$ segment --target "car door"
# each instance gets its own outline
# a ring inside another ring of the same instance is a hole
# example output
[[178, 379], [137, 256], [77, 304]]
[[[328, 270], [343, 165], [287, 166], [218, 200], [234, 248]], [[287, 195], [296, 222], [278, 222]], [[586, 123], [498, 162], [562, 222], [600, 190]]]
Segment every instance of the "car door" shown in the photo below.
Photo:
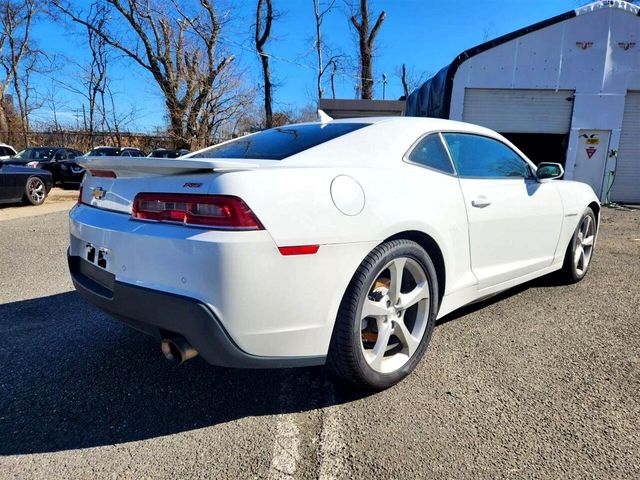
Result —
[[5, 184], [5, 180], [6, 176], [4, 170], [5, 170], [5, 166], [2, 161], [1, 159], [0, 162], [0, 202], [5, 201], [9, 199], [9, 192], [8, 188], [6, 188]]
[[531, 165], [509, 146], [494, 138], [462, 133], [443, 133], [444, 137], [458, 174], [467, 212], [472, 270], [478, 280], [480, 290], [492, 287], [540, 270], [551, 265], [559, 240], [563, 218], [563, 209], [559, 193], [553, 182], [539, 183], [535, 178]]
[[0, 201], [19, 201], [22, 197], [24, 190], [27, 175], [23, 172], [11, 165], [0, 165]]

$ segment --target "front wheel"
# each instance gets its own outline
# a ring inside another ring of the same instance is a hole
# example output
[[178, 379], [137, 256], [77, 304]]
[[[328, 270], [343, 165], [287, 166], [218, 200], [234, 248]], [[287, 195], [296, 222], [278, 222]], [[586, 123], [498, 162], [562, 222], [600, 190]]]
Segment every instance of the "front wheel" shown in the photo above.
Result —
[[46, 198], [47, 193], [46, 188], [44, 182], [41, 178], [34, 176], [29, 177], [25, 185], [24, 196], [24, 200], [32, 205], [41, 205]]
[[587, 272], [593, 256], [596, 234], [596, 218], [592, 209], [588, 207], [584, 213], [568, 247], [561, 272], [561, 275], [566, 283], [576, 283], [583, 279]]
[[374, 249], [362, 262], [351, 281], [340, 306], [328, 354], [327, 363], [330, 369], [342, 379], [356, 386], [380, 390], [396, 384], [413, 371], [425, 352], [433, 330], [438, 309], [438, 284], [434, 266], [427, 252], [414, 241], [400, 239], [383, 243]]

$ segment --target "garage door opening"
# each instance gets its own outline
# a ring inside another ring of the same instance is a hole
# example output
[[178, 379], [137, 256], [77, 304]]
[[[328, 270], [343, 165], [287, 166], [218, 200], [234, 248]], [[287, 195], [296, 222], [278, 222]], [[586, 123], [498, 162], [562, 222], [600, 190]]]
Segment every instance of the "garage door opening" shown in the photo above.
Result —
[[550, 134], [528, 133], [507, 133], [501, 132], [501, 134], [513, 143], [531, 160], [537, 165], [542, 162], [549, 162], [560, 163], [565, 167], [568, 135], [564, 134]]
[[466, 88], [463, 109], [463, 120], [490, 128], [501, 133], [518, 147], [536, 164], [544, 161], [560, 163], [564, 166], [566, 162], [566, 153], [573, 109], [574, 92], [570, 90], [487, 89], [478, 89]]

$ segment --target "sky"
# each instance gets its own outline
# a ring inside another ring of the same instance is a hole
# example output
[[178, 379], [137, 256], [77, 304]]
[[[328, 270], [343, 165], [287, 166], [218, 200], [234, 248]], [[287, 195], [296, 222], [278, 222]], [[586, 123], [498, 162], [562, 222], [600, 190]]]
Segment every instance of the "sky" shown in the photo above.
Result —
[[[573, 0], [370, 0], [371, 24], [380, 11], [386, 11], [386, 17], [376, 41], [376, 57], [374, 62], [375, 98], [382, 99], [382, 73], [387, 75], [386, 99], [396, 99], [404, 93], [397, 72], [404, 62], [415, 78], [427, 78], [449, 63], [461, 52], [485, 41], [578, 7], [586, 1]], [[309, 0], [273, 0], [274, 7], [280, 14], [272, 28], [272, 35], [265, 48], [271, 56], [271, 69], [276, 88], [274, 94], [274, 111], [299, 109], [316, 102], [313, 1]], [[115, 63], [111, 74], [113, 89], [117, 94], [118, 106], [122, 111], [135, 110], [135, 119], [130, 126], [131, 130], [152, 131], [165, 125], [163, 100], [151, 76], [126, 59], [121, 59]], [[229, 12], [229, 21], [221, 32], [220, 45], [237, 56], [236, 61], [249, 82], [256, 85], [261, 83], [261, 68], [253, 47], [253, 22], [256, 0], [217, 0], [221, 10]], [[75, 28], [47, 18], [34, 25], [34, 39], [40, 49], [80, 62], [87, 61], [88, 52], [82, 37]], [[335, 7], [325, 18], [323, 25], [324, 40], [330, 50], [357, 58], [357, 46], [355, 34], [348, 21], [346, 0], [336, 0]], [[58, 86], [56, 91], [63, 117], [70, 123], [75, 122], [82, 103], [82, 99]], [[357, 73], [351, 69], [336, 78], [337, 98], [355, 98], [354, 87]], [[74, 73], [70, 62], [64, 61], [63, 66], [52, 74], [63, 79]], [[51, 88], [52, 80], [42, 76], [35, 87], [42, 93]], [[37, 112], [37, 118], [46, 120], [51, 114], [46, 107]], [[71, 0], [78, 5], [87, 5], [90, 0]], [[328, 81], [324, 96], [330, 96]]]

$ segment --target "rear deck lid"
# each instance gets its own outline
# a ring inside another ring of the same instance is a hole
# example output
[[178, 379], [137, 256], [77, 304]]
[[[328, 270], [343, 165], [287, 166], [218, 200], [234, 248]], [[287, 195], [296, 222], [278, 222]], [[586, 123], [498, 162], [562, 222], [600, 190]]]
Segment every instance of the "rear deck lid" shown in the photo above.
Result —
[[229, 159], [220, 160], [199, 158], [195, 159], [174, 159], [143, 157], [82, 157], [77, 159], [77, 163], [86, 168], [87, 172], [83, 184], [82, 201], [86, 204], [103, 209], [131, 214], [132, 203], [136, 195], [141, 192], [151, 192], [201, 194], [209, 194], [215, 178], [225, 172], [249, 170], [267, 166], [273, 162], [260, 160], [252, 161]]

